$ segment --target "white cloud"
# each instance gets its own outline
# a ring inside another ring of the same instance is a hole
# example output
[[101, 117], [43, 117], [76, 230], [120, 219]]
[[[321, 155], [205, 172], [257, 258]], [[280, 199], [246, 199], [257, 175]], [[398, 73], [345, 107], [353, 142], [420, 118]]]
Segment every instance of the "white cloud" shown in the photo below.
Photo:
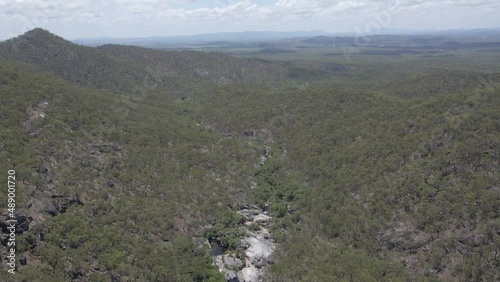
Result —
[[[333, 31], [351, 31], [355, 27], [368, 22], [381, 11], [390, 10], [393, 16], [390, 27], [403, 28], [430, 28], [421, 22], [429, 22], [436, 28], [449, 28], [450, 18], [460, 18], [464, 28], [495, 24], [500, 27], [500, 20], [495, 15], [500, 9], [500, 0], [449, 0], [439, 1], [417, 0], [258, 0], [76, 0], [69, 1], [61, 0], [0, 0], [0, 23], [9, 30], [0, 30], [0, 38], [9, 33], [19, 33], [19, 29], [28, 29], [37, 26], [57, 27], [61, 23], [79, 25], [78, 30], [84, 30], [86, 23], [95, 24], [84, 33], [97, 32], [95, 25], [100, 25], [107, 30], [119, 30], [124, 26], [141, 26], [148, 32], [179, 33], [199, 33], [206, 32], [208, 27], [221, 31], [244, 29], [273, 29], [277, 30], [296, 29], [323, 29]], [[484, 15], [484, 19], [472, 15]], [[161, 30], [155, 26], [168, 27]]]

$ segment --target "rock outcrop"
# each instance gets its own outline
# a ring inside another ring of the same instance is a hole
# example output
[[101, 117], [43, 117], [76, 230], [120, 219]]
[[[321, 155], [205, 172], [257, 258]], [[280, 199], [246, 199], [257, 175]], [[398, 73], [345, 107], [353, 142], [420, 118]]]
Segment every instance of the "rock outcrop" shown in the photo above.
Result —
[[[239, 248], [245, 251], [245, 257], [244, 261], [234, 255], [223, 254], [215, 257], [214, 262], [218, 267], [220, 272], [224, 275], [227, 281], [236, 282], [254, 282], [263, 281], [266, 269], [266, 267], [273, 263], [273, 259], [272, 255], [275, 248], [275, 243], [266, 227], [268, 226], [268, 222], [271, 218], [266, 211], [263, 211], [253, 206], [252, 208], [239, 211], [245, 218], [245, 225], [246, 233], [241, 240]], [[253, 226], [252, 231], [248, 230], [249, 226]]]

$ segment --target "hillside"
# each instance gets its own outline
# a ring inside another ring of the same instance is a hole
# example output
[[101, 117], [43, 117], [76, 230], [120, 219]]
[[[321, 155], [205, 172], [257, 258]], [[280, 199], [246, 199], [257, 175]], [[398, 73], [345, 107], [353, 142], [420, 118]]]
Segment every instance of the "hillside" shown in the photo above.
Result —
[[263, 83], [270, 82], [269, 78], [282, 76], [283, 71], [278, 65], [260, 60], [244, 59], [238, 59], [221, 54], [184, 51], [180, 52], [174, 51], [168, 52], [136, 47], [116, 45], [106, 45], [96, 48], [78, 45], [57, 36], [43, 29], [34, 29], [18, 37], [9, 40], [0, 44], [0, 56], [9, 59], [39, 66], [44, 70], [51, 72], [62, 78], [78, 84], [95, 88], [113, 89], [128, 92], [141, 87], [152, 88], [157, 85], [163, 89], [167, 88], [171, 90], [195, 80], [200, 82], [225, 83], [236, 81], [245, 81]]
[[[243, 271], [236, 261], [245, 262], [251, 248], [245, 240], [246, 234], [265, 234], [273, 243], [273, 258], [252, 262], [264, 271], [263, 281], [497, 281], [500, 277], [500, 183], [498, 167], [500, 140], [500, 69], [496, 66], [500, 52], [454, 53], [432, 57], [426, 55], [404, 56], [353, 55], [351, 63], [323, 59], [322, 55], [281, 61], [279, 53], [271, 60], [232, 57], [218, 53], [152, 50], [139, 47], [106, 45], [95, 48], [76, 45], [39, 28], [0, 44], [0, 125], [1, 171], [16, 170], [16, 217], [21, 227], [16, 231], [18, 271], [15, 277], [8, 273], [4, 262], [0, 268], [1, 281], [229, 281], [214, 264], [216, 251], [231, 258], [233, 274]], [[0, 189], [0, 206], [3, 237], [0, 253], [7, 253], [7, 191]]]
[[[277, 233], [284, 226], [295, 231], [286, 233], [281, 261], [275, 265], [275, 281], [307, 281], [316, 277], [320, 281], [328, 281], [329, 277], [357, 281], [366, 276], [378, 281], [395, 281], [436, 280], [449, 281], [454, 279], [476, 281], [494, 281], [498, 273], [499, 221], [500, 195], [498, 190], [499, 104], [498, 88], [493, 92], [481, 87], [473, 91], [436, 93], [431, 97], [425, 92], [423, 97], [399, 98], [381, 93], [336, 91], [331, 87], [312, 88], [287, 94], [286, 102], [279, 97], [284, 93], [257, 91], [246, 93], [231, 88], [218, 92], [220, 99], [235, 101], [232, 95], [238, 95], [238, 102], [215, 104], [219, 100], [211, 96], [208, 108], [219, 107], [217, 111], [225, 115], [213, 114], [215, 124], [222, 124], [237, 131], [249, 126], [244, 120], [254, 120], [253, 128], [265, 128], [273, 132], [275, 143], [286, 144], [286, 170], [298, 170], [305, 174], [310, 191], [307, 200], [301, 199], [299, 207], [295, 203], [292, 210], [300, 210], [303, 214], [302, 221], [296, 226], [286, 214], [276, 228]], [[275, 200], [285, 207], [289, 207], [286, 187], [272, 183], [272, 189], [263, 191], [262, 198]], [[253, 101], [260, 111], [253, 113], [234, 110]], [[403, 80], [397, 87], [406, 87]]]
[[240, 59], [227, 56], [220, 53], [207, 53], [192, 51], [172, 51], [168, 52], [138, 47], [115, 45], [104, 45], [96, 48], [97, 50], [132, 64], [144, 67], [149, 67], [158, 73], [178, 79], [201, 80], [222, 83], [245, 81], [257, 83], [269, 83], [269, 78], [274, 77], [279, 77], [283, 71], [277, 64], [260, 60], [250, 59]]
[[65, 79], [78, 84], [95, 88], [115, 88], [123, 90], [128, 89], [133, 86], [133, 83], [143, 78], [145, 74], [143, 70], [131, 65], [126, 65], [111, 57], [101, 53], [92, 48], [77, 45], [65, 40], [42, 29], [34, 29], [16, 38], [3, 42], [0, 46], [0, 55], [6, 58], [10, 58], [22, 62], [39, 66], [43, 69], [51, 72]]
[[[69, 279], [99, 281], [130, 279], [144, 281], [172, 279], [178, 281], [202, 281], [222, 278], [211, 264], [210, 253], [204, 244], [203, 227], [223, 215], [230, 203], [247, 201], [249, 191], [242, 191], [241, 186], [250, 185], [254, 164], [258, 162], [260, 148], [199, 128], [179, 107], [172, 103], [166, 92], [162, 101], [125, 96], [117, 91], [93, 87], [97, 80], [86, 83], [77, 83], [83, 76], [68, 77], [64, 71], [60, 73], [53, 68], [58, 62], [66, 72], [76, 69], [55, 52], [45, 62], [23, 59], [1, 59], [1, 125], [2, 171], [15, 170], [18, 178], [17, 220], [23, 219], [25, 228], [17, 231], [18, 255], [20, 271], [14, 280], [4, 269], [0, 275], [2, 281], [65, 281]], [[7, 205], [7, 200], [2, 202], [2, 229], [6, 235]], [[102, 67], [102, 54], [87, 64], [90, 69]], [[42, 41], [39, 45], [31, 45], [37, 52], [54, 43]], [[36, 57], [35, 53], [19, 51], [15, 58]], [[70, 46], [83, 53], [75, 54], [80, 58], [93, 50]], [[110, 73], [129, 72], [123, 64]], [[7, 191], [1, 190], [1, 198], [7, 199]], [[120, 78], [109, 85], [119, 87]], [[5, 251], [6, 242], [4, 237], [2, 244]], [[147, 89], [152, 96], [155, 89]], [[64, 45], [65, 40], [55, 43]]]

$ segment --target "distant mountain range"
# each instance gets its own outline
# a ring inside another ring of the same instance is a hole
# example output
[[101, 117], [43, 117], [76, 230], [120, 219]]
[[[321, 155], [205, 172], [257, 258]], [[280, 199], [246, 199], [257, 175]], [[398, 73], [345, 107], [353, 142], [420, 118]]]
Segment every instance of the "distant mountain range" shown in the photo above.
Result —
[[248, 43], [270, 41], [290, 40], [295, 41], [338, 41], [339, 37], [343, 37], [343, 41], [353, 42], [355, 37], [364, 36], [378, 36], [382, 35], [401, 36], [434, 36], [457, 37], [470, 39], [474, 40], [479, 39], [491, 41], [496, 41], [500, 40], [500, 28], [495, 29], [447, 30], [416, 30], [394, 29], [383, 29], [379, 32], [371, 34], [347, 33], [330, 33], [322, 30], [310, 31], [295, 31], [287, 32], [265, 31], [228, 32], [220, 33], [214, 33], [180, 36], [164, 36], [144, 37], [122, 38], [107, 37], [93, 38], [83, 38], [71, 40], [75, 43], [88, 46], [98, 46], [108, 44], [130, 45], [148, 47], [163, 47], [169, 45], [173, 47], [199, 45], [224, 45], [238, 43]]
[[77, 39], [71, 40], [75, 43], [90, 46], [94, 46], [106, 44], [112, 44], [135, 45], [146, 46], [160, 44], [199, 43], [204, 43], [214, 41], [244, 42], [255, 41], [275, 40], [300, 37], [310, 37], [324, 35], [328, 35], [327, 31], [298, 31], [286, 32], [264, 31], [247, 31], [243, 32], [235, 32], [215, 33], [181, 36], [164, 36], [146, 37], [124, 38], [115, 38], [111, 37], [93, 38]]

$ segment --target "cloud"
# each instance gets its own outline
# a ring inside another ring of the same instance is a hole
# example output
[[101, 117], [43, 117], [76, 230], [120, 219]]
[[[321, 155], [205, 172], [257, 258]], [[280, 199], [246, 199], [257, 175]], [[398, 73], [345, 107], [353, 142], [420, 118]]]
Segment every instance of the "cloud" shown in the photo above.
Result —
[[[448, 18], [468, 18], [472, 14], [482, 14], [488, 17], [488, 21], [500, 24], [500, 20], [494, 18], [494, 14], [500, 12], [500, 0], [449, 0], [439, 1], [417, 0], [253, 0], [74, 0], [70, 1], [60, 0], [0, 0], [0, 23], [9, 27], [10, 31], [45, 25], [56, 26], [61, 23], [78, 25], [95, 24], [118, 29], [122, 26], [176, 26], [169, 31], [177, 31], [184, 26], [185, 30], [203, 30], [209, 26], [222, 30], [243, 28], [278, 29], [298, 28], [303, 29], [352, 29], [353, 26], [363, 24], [382, 11], [390, 10], [394, 17], [390, 24], [397, 25], [399, 20], [415, 21], [414, 26], [419, 28], [423, 18], [437, 17], [432, 21], [436, 28], [446, 27]], [[480, 25], [481, 18], [473, 20]], [[463, 24], [474, 25], [472, 21]]]
[[[28, 18], [44, 16], [48, 18], [70, 19], [81, 18], [91, 18], [94, 14], [98, 20], [105, 14], [122, 20], [130, 15], [130, 21], [139, 20], [147, 20], [153, 18], [158, 18], [158, 15], [166, 15], [170, 17], [181, 18], [191, 17], [194, 21], [208, 19], [221, 21], [239, 19], [274, 19], [278, 14], [284, 20], [288, 19], [292, 20], [342, 12], [353, 9], [359, 9], [366, 5], [359, 1], [333, 1], [311, 0], [307, 1], [301, 0], [280, 0], [271, 5], [261, 6], [249, 0], [215, 0], [209, 5], [195, 9], [179, 8], [171, 8], [172, 4], [180, 2], [175, 0], [168, 1], [156, 0], [112, 0], [108, 1], [82, 0], [65, 1], [59, 0], [26, 0], [10, 1], [0, 0], [0, 6], [4, 14], [14, 14]], [[180, 1], [186, 3], [199, 1]]]

